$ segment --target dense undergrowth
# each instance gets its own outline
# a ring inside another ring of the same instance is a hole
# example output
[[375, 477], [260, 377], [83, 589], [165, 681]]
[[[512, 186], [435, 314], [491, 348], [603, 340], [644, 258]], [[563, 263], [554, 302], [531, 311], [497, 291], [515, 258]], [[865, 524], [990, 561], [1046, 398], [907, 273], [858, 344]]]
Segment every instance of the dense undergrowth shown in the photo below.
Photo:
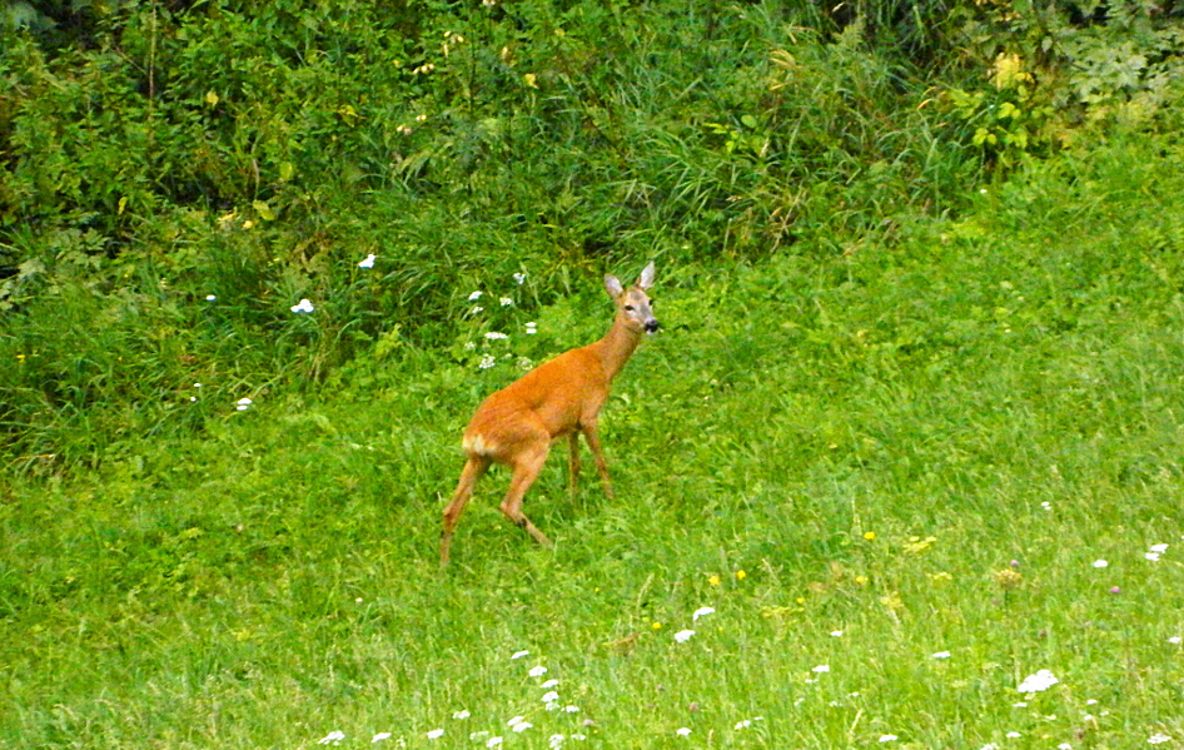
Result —
[[[974, 188], [1001, 178], [1028, 159], [1093, 148], [1112, 133], [1177, 130], [1179, 11], [1173, 3], [1062, 4], [1044, 8], [1008, 3], [727, 4], [707, 0], [685, 4], [573, 2], [372, 4], [122, 2], [5, 5], [0, 60], [0, 274], [0, 424], [8, 467], [53, 472], [78, 462], [96, 466], [128, 436], [189, 434], [206, 416], [188, 406], [189, 387], [200, 381], [210, 401], [228, 402], [273, 387], [307, 389], [359, 355], [452, 344], [469, 323], [468, 293], [483, 279], [528, 274], [522, 305], [550, 304], [619, 260], [660, 256], [670, 265], [755, 260], [780, 251], [823, 260], [873, 242], [896, 248], [902, 221], [958, 214]], [[306, 297], [316, 315], [289, 312]]]

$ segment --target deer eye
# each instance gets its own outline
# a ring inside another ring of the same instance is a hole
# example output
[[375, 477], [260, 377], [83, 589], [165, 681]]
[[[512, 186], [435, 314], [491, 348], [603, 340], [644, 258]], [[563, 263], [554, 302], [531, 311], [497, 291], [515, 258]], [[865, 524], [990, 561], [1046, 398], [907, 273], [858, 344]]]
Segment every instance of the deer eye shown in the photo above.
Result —
[[632, 312], [635, 308], [631, 305], [626, 305], [624, 306], [624, 310]]

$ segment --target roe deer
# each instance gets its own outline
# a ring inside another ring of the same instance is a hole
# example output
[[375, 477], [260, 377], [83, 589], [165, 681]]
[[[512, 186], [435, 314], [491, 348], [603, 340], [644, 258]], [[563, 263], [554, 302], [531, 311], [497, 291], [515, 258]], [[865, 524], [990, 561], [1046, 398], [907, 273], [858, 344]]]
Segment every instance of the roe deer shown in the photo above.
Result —
[[652, 286], [655, 269], [650, 261], [633, 287], [626, 290], [615, 276], [605, 275], [605, 288], [616, 304], [616, 316], [608, 333], [596, 343], [568, 351], [538, 367], [505, 388], [490, 395], [477, 410], [465, 431], [462, 443], [467, 459], [453, 497], [444, 512], [441, 542], [441, 565], [448, 565], [453, 532], [475, 486], [494, 461], [508, 466], [513, 470], [508, 492], [500, 505], [501, 512], [541, 544], [551, 547], [551, 542], [521, 511], [524, 495], [539, 475], [554, 439], [568, 435], [570, 452], [569, 469], [571, 490], [574, 496], [580, 466], [578, 436], [582, 433], [592, 453], [605, 493], [611, 499], [613, 494], [597, 431], [597, 418], [608, 397], [610, 384], [631, 356], [644, 333], [653, 333], [659, 327], [646, 292]]

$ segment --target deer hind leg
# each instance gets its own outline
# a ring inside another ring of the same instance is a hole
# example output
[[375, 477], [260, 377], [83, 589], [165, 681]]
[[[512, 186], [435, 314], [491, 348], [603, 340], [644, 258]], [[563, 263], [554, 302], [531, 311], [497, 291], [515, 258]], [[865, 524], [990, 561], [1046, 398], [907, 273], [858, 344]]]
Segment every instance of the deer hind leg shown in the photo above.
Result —
[[611, 500], [614, 496], [607, 467], [598, 435], [596, 422], [590, 422], [583, 427], [583, 433], [594, 458], [594, 462], [600, 476], [605, 495]]
[[577, 494], [578, 478], [581, 464], [579, 454], [579, 434], [573, 431], [569, 436], [569, 488], [571, 497], [574, 499]]
[[508, 519], [516, 525], [524, 529], [540, 544], [548, 547], [553, 546], [551, 541], [522, 513], [521, 508], [525, 494], [536, 479], [546, 460], [550, 448], [549, 440], [544, 439], [529, 446], [514, 456], [511, 462], [512, 476], [509, 489], [499, 508]]
[[468, 458], [453, 496], [443, 515], [443, 529], [441, 537], [441, 566], [447, 565], [449, 561], [451, 543], [454, 530], [466, 505], [471, 498], [477, 481], [485, 474], [491, 463], [491, 459], [483, 456], [472, 455]]

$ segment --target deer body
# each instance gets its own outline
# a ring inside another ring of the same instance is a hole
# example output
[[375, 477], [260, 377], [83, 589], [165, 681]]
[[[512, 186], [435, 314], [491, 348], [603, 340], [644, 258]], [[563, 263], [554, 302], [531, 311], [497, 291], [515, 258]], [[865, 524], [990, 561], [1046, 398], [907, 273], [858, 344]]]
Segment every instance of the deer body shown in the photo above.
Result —
[[441, 543], [441, 565], [448, 564], [453, 532], [478, 480], [494, 462], [509, 466], [512, 472], [509, 489], [499, 508], [515, 524], [525, 529], [539, 543], [550, 547], [551, 542], [521, 511], [523, 498], [543, 467], [553, 440], [568, 436], [570, 487], [574, 495], [580, 464], [577, 440], [582, 433], [591, 451], [607, 497], [612, 498], [612, 490], [597, 431], [597, 418], [608, 397], [611, 384], [639, 343], [641, 336], [658, 329], [646, 291], [653, 283], [654, 265], [649, 263], [633, 287], [625, 290], [615, 276], [605, 276], [606, 289], [618, 308], [612, 327], [602, 339], [589, 345], [569, 351], [536, 368], [507, 387], [490, 395], [479, 407], [465, 431], [462, 443], [467, 459], [457, 487], [444, 513]]

